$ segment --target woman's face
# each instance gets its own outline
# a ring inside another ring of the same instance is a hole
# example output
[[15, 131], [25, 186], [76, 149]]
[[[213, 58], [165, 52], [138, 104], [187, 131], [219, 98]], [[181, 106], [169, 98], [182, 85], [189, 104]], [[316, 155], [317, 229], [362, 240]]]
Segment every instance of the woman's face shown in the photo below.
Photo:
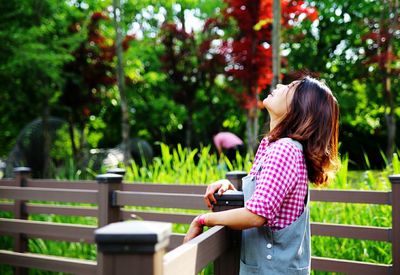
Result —
[[278, 84], [277, 87], [263, 100], [263, 104], [268, 111], [271, 117], [271, 119], [278, 120], [284, 117], [288, 111], [292, 100], [294, 92], [296, 88], [300, 81], [294, 81], [288, 85]]

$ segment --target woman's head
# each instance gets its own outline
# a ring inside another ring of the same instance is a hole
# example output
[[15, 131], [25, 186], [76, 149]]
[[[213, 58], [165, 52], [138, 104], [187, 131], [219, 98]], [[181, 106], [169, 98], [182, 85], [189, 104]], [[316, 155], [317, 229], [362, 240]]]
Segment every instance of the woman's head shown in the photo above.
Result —
[[[289, 137], [299, 141], [303, 144], [307, 165], [309, 180], [317, 185], [325, 183], [331, 178], [330, 174], [337, 169], [337, 164], [339, 109], [337, 101], [330, 90], [324, 83], [310, 77], [306, 77], [301, 80], [293, 82], [287, 86], [286, 99], [287, 104], [286, 111], [276, 126], [270, 133], [269, 138], [271, 142], [283, 137]], [[266, 106], [272, 116], [271, 110]]]
[[278, 84], [276, 88], [269, 94], [267, 98], [264, 99], [263, 104], [268, 111], [272, 120], [279, 122], [284, 118], [288, 111], [296, 88], [299, 82], [300, 81], [295, 81], [287, 85]]

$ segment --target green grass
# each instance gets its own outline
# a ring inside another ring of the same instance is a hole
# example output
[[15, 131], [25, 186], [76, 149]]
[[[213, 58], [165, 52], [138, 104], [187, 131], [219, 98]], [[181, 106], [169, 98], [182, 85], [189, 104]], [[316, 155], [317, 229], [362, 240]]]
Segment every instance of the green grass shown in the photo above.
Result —
[[[238, 156], [236, 164], [232, 165], [224, 158], [220, 160], [214, 155], [210, 153], [210, 147], [205, 147], [198, 149], [189, 150], [180, 146], [175, 149], [171, 149], [162, 144], [160, 157], [154, 159], [152, 163], [139, 167], [133, 162], [131, 166], [126, 167], [127, 173], [125, 177], [126, 181], [135, 181], [160, 183], [197, 184], [206, 184], [224, 177], [227, 170], [242, 170], [249, 171], [251, 166], [250, 155], [243, 158]], [[355, 204], [333, 203], [311, 202], [311, 220], [317, 222], [364, 225], [387, 227], [391, 227], [391, 206]], [[312, 240], [312, 252], [314, 256], [329, 257], [335, 258], [387, 264], [391, 264], [391, 245], [385, 242], [363, 241], [350, 239], [314, 236]], [[341, 167], [337, 174], [334, 182], [322, 188], [335, 189], [381, 190], [387, 191], [391, 189], [391, 185], [388, 179], [388, 175], [400, 172], [400, 161], [396, 153], [392, 162], [386, 169], [381, 171], [348, 171], [348, 165], [349, 159], [344, 155], [341, 160]], [[95, 245], [76, 243], [52, 241], [47, 241], [39, 239], [31, 239], [29, 243], [29, 250], [34, 253], [94, 260], [96, 259], [96, 250]], [[69, 217], [54, 215], [32, 215], [28, 218], [33, 220], [92, 225], [97, 225], [96, 218]], [[57, 178], [76, 179], [82, 177], [72, 170], [74, 165], [70, 164], [71, 171], [64, 169]], [[13, 240], [9, 237], [0, 236], [0, 248], [5, 249], [11, 249]], [[152, 208], [152, 210], [178, 213], [199, 213], [199, 211]], [[174, 232], [185, 233], [188, 227], [187, 225], [176, 224], [172, 226]], [[11, 274], [8, 266], [0, 265], [0, 274]], [[30, 274], [56, 274], [58, 273], [36, 270], [30, 270]], [[210, 264], [201, 274], [212, 274], [212, 268]], [[150, 208], [140, 207], [128, 207], [126, 208], [145, 210]], [[11, 217], [9, 213], [0, 212], [1, 217]], [[313, 272], [313, 274], [328, 274], [323, 272]], [[365, 156], [367, 164], [369, 159]]]

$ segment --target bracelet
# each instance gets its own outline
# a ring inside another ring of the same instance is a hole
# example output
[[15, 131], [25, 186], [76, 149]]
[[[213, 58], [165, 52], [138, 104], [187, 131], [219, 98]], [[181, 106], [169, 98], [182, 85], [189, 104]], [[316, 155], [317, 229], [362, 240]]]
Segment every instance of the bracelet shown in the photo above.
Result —
[[202, 215], [197, 216], [196, 219], [195, 219], [198, 224], [202, 226], [205, 226], [205, 220], [206, 214], [202, 214]]

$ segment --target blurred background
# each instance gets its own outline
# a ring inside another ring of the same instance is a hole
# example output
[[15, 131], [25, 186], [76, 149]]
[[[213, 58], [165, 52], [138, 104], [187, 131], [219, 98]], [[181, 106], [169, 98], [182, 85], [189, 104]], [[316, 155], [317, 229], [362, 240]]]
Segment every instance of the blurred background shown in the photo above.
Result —
[[[84, 170], [89, 167], [93, 173], [105, 166], [112, 167], [133, 159], [140, 166], [161, 154], [161, 143], [175, 149], [179, 144], [189, 150], [209, 146], [213, 153], [212, 134], [221, 130], [233, 132], [244, 139], [249, 154], [254, 153], [257, 143], [267, 131], [268, 114], [260, 106], [260, 102], [278, 82], [288, 83], [306, 74], [322, 79], [327, 83], [338, 99], [341, 108], [340, 127], [340, 154], [348, 156], [350, 169], [379, 169], [390, 163], [400, 141], [396, 129], [399, 124], [400, 52], [399, 2], [394, 0], [322, 1], [296, 1], [282, 0], [279, 8], [273, 7], [273, 1], [227, 0], [183, 0], [179, 1], [129, 0], [17, 0], [9, 0], [0, 2], [0, 155], [2, 171], [7, 177], [14, 166], [30, 166], [35, 177], [54, 177], [66, 166]], [[273, 24], [273, 15], [280, 17], [280, 25]]]

